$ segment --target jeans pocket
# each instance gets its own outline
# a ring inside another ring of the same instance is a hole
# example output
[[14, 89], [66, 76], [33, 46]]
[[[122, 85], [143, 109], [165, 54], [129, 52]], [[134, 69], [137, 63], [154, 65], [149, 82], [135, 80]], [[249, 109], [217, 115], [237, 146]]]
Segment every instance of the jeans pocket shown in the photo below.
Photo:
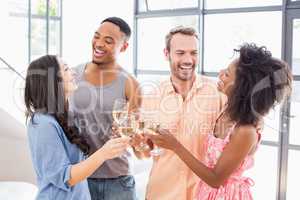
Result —
[[129, 175], [125, 176], [121, 176], [119, 177], [119, 181], [121, 185], [124, 189], [133, 189], [135, 186], [135, 180], [133, 176]]

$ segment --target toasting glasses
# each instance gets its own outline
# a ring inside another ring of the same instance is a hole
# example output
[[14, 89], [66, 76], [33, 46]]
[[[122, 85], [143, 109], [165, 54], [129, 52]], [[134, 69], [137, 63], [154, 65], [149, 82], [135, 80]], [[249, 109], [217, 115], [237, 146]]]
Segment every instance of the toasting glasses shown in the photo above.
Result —
[[[115, 122], [118, 127], [118, 132], [121, 136], [125, 136], [132, 137], [136, 134], [142, 134], [144, 130], [144, 122], [140, 120], [140, 114], [138, 111], [134, 112], [129, 112], [129, 108], [128, 103], [126, 100], [121, 99], [117, 99], [114, 103], [112, 115]], [[145, 151], [150, 149], [150, 148], [146, 142], [141, 141], [139, 145], [135, 147], [136, 152], [137, 151]]]
[[[145, 131], [151, 134], [157, 134], [158, 131], [160, 127], [159, 118], [159, 112], [157, 111], [150, 111], [142, 113], [142, 120], [144, 123], [144, 127]], [[154, 144], [154, 146], [150, 153], [153, 156], [158, 156], [162, 154], [165, 151]]]

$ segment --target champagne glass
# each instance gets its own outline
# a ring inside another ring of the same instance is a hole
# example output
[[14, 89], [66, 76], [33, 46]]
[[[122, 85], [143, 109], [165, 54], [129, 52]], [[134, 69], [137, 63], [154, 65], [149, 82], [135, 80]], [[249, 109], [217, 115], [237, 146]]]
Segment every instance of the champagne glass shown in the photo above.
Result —
[[[157, 134], [158, 131], [160, 127], [158, 113], [158, 111], [149, 111], [147, 112], [142, 114], [144, 122], [145, 129], [146, 129], [148, 133], [153, 134]], [[160, 155], [165, 151], [161, 148], [160, 148], [154, 144], [153, 144], [154, 146], [150, 153], [153, 156], [158, 156]]]
[[113, 119], [118, 126], [128, 117], [128, 104], [126, 100], [124, 99], [116, 99], [114, 103], [112, 113]]
[[119, 126], [119, 132], [121, 136], [126, 137], [130, 137], [134, 136], [134, 135], [136, 132], [136, 123], [134, 118], [133, 115], [127, 115], [127, 117], [126, 117], [120, 121]]
[[[136, 134], [140, 134], [141, 135], [145, 130], [145, 123], [144, 121], [140, 119], [139, 114], [140, 113], [134, 113], [136, 124]], [[135, 147], [135, 150], [141, 152], [145, 151], [150, 150], [150, 148], [146, 142], [145, 141], [141, 141], [139, 145]]]

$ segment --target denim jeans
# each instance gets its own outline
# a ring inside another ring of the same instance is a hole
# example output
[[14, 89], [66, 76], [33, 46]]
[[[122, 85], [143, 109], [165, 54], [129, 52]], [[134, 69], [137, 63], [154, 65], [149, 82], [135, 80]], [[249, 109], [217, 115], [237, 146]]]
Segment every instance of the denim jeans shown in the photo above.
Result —
[[88, 184], [92, 200], [137, 200], [135, 188], [135, 181], [134, 177], [130, 175], [125, 175], [127, 176], [121, 176], [117, 178], [102, 178], [98, 179], [94, 178], [89, 178], [88, 180]]

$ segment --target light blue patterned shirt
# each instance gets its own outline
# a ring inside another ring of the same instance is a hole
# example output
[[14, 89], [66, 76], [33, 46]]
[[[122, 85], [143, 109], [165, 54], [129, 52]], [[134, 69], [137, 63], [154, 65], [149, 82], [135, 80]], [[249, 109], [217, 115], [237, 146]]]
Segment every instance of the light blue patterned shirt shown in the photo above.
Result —
[[55, 118], [50, 115], [40, 114], [34, 114], [33, 121], [31, 119], [28, 125], [28, 136], [32, 159], [37, 177], [37, 181], [39, 190], [36, 199], [39, 200], [89, 200], [91, 199], [88, 187], [87, 181], [85, 180], [71, 187], [67, 183], [70, 178], [70, 174], [71, 166], [83, 160], [84, 158], [83, 154], [77, 146], [70, 143], [61, 127], [55, 119]]

